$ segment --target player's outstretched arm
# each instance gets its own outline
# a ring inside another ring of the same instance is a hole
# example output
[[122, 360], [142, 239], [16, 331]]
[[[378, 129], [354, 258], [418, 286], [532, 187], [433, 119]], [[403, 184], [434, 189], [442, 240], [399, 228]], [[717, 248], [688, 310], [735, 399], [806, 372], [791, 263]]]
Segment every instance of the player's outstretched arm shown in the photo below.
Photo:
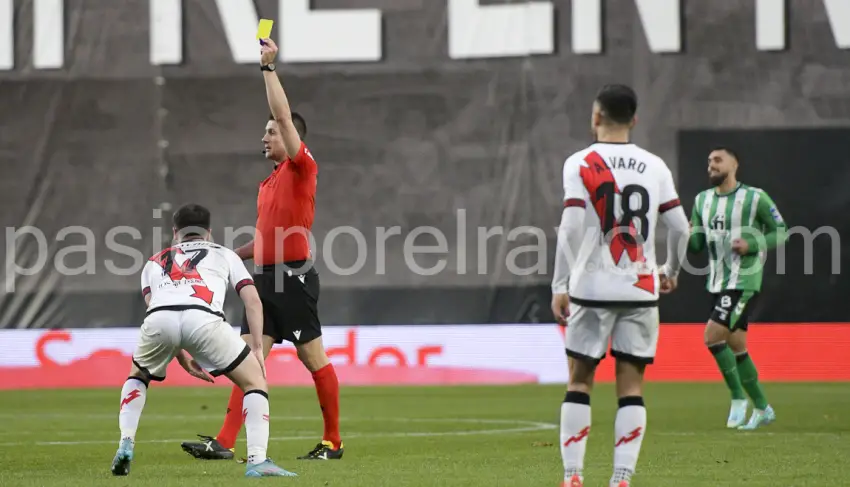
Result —
[[[263, 71], [263, 74], [269, 107], [281, 133], [286, 151], [290, 159], [295, 159], [299, 153], [301, 145], [301, 139], [293, 122], [291, 109], [285, 91], [279, 78], [275, 71]], [[272, 39], [263, 39], [263, 44], [261, 50], [261, 65], [265, 66], [273, 63], [277, 55], [278, 48]]]

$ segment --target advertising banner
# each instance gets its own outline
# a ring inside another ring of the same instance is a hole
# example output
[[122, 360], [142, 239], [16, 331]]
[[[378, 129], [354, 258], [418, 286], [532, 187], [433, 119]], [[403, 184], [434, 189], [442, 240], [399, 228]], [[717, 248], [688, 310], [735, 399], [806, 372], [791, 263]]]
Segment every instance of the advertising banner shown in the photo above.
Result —
[[[383, 326], [327, 327], [324, 332], [324, 343], [343, 385], [472, 385], [533, 383], [550, 384], [565, 383], [567, 379], [567, 362], [564, 350], [564, 328], [554, 325], [449, 325], [443, 326]], [[108, 329], [34, 330], [8, 330], [0, 332], [0, 389], [100, 387], [119, 387], [127, 377], [138, 333], [138, 328], [112, 328]], [[749, 327], [749, 350], [758, 365], [762, 381], [850, 381], [850, 361], [844, 352], [850, 347], [850, 323], [830, 324], [760, 324]], [[717, 381], [722, 379], [703, 341], [703, 326], [696, 324], [666, 324], [662, 326], [656, 361], [647, 371], [648, 381]], [[285, 343], [276, 347], [267, 361], [269, 383], [274, 386], [312, 385], [311, 376], [299, 361], [291, 344]], [[205, 386], [209, 385], [190, 377], [174, 361], [168, 370], [165, 386]], [[596, 381], [613, 381], [613, 361], [609, 358], [601, 362]], [[218, 378], [215, 385], [231, 385], [227, 378]]]

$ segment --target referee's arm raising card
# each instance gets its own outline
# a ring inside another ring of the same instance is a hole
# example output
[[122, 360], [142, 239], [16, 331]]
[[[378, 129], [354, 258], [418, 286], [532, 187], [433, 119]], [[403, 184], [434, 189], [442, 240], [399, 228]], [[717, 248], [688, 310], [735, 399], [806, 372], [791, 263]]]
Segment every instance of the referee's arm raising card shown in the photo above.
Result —
[[274, 62], [278, 52], [278, 48], [272, 39], [262, 39], [261, 54], [261, 63], [269, 106], [272, 116], [278, 125], [288, 157], [295, 161], [301, 149], [301, 138], [293, 120], [292, 112], [283, 87], [275, 71]]

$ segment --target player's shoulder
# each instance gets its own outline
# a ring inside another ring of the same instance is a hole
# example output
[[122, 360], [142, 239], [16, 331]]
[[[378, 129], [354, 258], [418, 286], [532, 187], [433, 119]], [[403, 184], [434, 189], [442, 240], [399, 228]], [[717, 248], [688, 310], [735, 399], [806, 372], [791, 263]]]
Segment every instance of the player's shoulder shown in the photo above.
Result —
[[589, 154], [593, 151], [593, 145], [584, 149], [575, 152], [570, 155], [565, 159], [564, 163], [564, 167], [570, 167], [575, 166], [586, 165], [586, 159]]
[[701, 211], [702, 205], [708, 197], [710, 197], [714, 192], [714, 188], [710, 189], [705, 189], [701, 191], [694, 196], [694, 208], [697, 208], [697, 211]]
[[315, 159], [310, 149], [306, 143], [302, 139], [301, 144], [301, 145], [299, 149], [300, 154], [298, 155], [304, 156], [308, 158], [315, 163]]
[[236, 260], [241, 261], [241, 259], [235, 251], [229, 248], [220, 245], [212, 244], [215, 245], [214, 250], [220, 255], [229, 261]]
[[636, 144], [632, 144], [630, 150], [630, 156], [638, 160], [646, 165], [647, 169], [657, 174], [672, 174], [669, 166], [664, 159], [660, 156]]
[[740, 189], [748, 192], [760, 195], [766, 195], [767, 193], [762, 188], [742, 183]]

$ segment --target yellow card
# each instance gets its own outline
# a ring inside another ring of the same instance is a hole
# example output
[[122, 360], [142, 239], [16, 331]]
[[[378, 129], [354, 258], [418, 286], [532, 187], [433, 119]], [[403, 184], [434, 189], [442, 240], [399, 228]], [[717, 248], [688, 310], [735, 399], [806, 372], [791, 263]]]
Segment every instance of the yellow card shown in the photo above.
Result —
[[257, 34], [257, 39], [261, 39], [270, 38], [270, 37], [274, 22], [273, 20], [265, 19], [261, 19], [259, 22]]

